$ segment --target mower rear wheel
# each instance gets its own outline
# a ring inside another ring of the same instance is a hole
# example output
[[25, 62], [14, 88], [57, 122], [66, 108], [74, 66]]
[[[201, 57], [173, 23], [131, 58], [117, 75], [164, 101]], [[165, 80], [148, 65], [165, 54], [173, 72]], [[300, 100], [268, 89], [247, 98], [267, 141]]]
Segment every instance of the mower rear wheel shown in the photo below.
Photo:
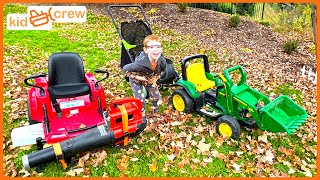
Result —
[[28, 119], [29, 125], [31, 125], [39, 123], [40, 122], [31, 119], [30, 104], [29, 100], [28, 98], [27, 103], [28, 115]]
[[180, 112], [189, 113], [190, 113], [194, 111], [194, 104], [193, 100], [187, 93], [184, 89], [178, 89], [174, 91], [172, 95], [172, 101], [174, 108]]
[[224, 115], [219, 118], [216, 125], [216, 130], [218, 133], [219, 134], [226, 137], [231, 138], [236, 140], [237, 139], [240, 137], [240, 131], [241, 131], [239, 123], [236, 118], [233, 117], [228, 115]]

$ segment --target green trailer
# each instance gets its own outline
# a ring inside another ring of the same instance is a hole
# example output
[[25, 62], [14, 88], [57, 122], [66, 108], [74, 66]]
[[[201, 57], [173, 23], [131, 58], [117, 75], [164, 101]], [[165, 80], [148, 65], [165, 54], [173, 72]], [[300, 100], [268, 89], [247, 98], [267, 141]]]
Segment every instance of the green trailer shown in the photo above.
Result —
[[[246, 126], [252, 128], [256, 126], [262, 130], [266, 130], [272, 132], [287, 132], [290, 136], [308, 117], [307, 112], [300, 106], [287, 96], [282, 95], [271, 102], [270, 98], [246, 84], [246, 73], [240, 65], [229, 68], [220, 73], [216, 74], [210, 72], [207, 55], [202, 54], [185, 57], [181, 62], [182, 78], [177, 81], [175, 85], [182, 87], [175, 90], [172, 95], [172, 102], [175, 109], [181, 112], [190, 113], [195, 111], [218, 120], [216, 124], [216, 129], [219, 134], [236, 139], [240, 137], [240, 125]], [[204, 61], [190, 64], [192, 60], [202, 60]], [[238, 81], [233, 83], [234, 79], [238, 79]]]

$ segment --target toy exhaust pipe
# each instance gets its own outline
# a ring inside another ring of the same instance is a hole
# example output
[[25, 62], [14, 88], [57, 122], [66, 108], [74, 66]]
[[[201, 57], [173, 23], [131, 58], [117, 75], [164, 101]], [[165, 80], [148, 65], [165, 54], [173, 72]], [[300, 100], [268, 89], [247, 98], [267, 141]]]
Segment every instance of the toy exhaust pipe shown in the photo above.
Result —
[[[108, 126], [104, 124], [90, 130], [73, 138], [54, 144], [54, 145], [41, 150], [22, 157], [22, 163], [25, 169], [29, 169], [47, 163], [54, 161], [57, 159], [62, 162], [59, 160], [72, 157], [76, 154], [94, 149], [99, 148], [106, 146], [119, 144], [123, 142], [124, 136], [116, 137], [117, 132], [110, 130]], [[129, 137], [133, 137], [139, 134], [145, 129], [147, 122], [144, 116], [141, 124], [136, 124], [135, 127], [129, 127], [129, 129], [135, 129], [136, 131], [128, 135]]]

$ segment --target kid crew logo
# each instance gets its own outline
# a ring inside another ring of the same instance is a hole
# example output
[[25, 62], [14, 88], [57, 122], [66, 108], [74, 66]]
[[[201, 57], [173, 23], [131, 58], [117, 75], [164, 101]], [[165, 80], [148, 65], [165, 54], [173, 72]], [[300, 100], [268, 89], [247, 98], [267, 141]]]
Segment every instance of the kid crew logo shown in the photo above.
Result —
[[7, 14], [7, 29], [10, 30], [50, 30], [52, 27], [52, 23], [55, 22], [65, 23], [70, 22], [86, 22], [87, 10], [85, 6], [29, 6], [27, 10], [28, 14]]

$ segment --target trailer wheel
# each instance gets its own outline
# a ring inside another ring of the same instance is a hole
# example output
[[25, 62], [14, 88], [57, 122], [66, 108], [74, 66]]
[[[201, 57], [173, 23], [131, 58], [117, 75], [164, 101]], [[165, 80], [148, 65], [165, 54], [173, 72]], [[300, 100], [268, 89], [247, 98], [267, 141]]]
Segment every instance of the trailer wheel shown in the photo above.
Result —
[[216, 130], [220, 135], [225, 136], [229, 138], [231, 137], [231, 138], [236, 140], [237, 139], [240, 137], [240, 131], [241, 131], [239, 123], [236, 118], [233, 117], [228, 115], [224, 115], [219, 118], [216, 125]]
[[40, 122], [31, 119], [30, 104], [29, 100], [28, 98], [27, 103], [28, 115], [28, 119], [29, 125], [31, 125], [39, 123]]
[[172, 100], [174, 108], [180, 112], [190, 113], [194, 111], [194, 104], [193, 100], [187, 93], [184, 89], [178, 89], [174, 91], [172, 95]]

